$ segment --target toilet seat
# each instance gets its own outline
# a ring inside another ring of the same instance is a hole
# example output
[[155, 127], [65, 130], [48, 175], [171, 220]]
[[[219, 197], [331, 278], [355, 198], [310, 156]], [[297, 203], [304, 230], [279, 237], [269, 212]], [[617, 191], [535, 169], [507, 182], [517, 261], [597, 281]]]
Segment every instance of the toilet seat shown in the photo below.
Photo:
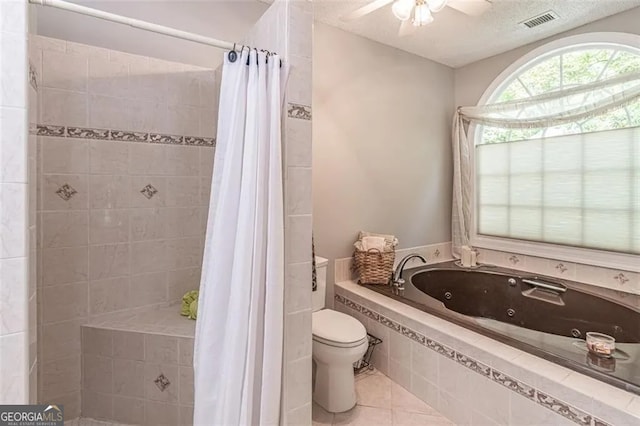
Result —
[[346, 348], [357, 347], [367, 340], [367, 335], [365, 327], [356, 319], [348, 315], [329, 309], [323, 309], [312, 314], [312, 333], [314, 341], [330, 346]]

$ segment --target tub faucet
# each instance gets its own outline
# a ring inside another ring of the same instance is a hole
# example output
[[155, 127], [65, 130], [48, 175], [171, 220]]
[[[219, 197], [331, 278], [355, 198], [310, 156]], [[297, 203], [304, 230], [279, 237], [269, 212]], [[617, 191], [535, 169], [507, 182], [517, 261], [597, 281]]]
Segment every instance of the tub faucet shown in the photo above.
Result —
[[405, 280], [401, 277], [405, 266], [407, 262], [413, 258], [419, 258], [426, 265], [427, 261], [423, 256], [416, 254], [410, 254], [401, 259], [393, 273], [392, 278], [391, 284], [393, 293], [397, 295], [401, 295], [401, 293], [404, 289]]

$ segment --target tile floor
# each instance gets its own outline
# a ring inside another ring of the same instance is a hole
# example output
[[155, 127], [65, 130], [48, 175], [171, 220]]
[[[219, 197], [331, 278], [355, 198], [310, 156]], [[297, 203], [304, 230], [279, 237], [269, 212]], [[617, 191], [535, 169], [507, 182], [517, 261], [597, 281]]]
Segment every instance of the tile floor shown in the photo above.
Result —
[[454, 424], [431, 407], [378, 371], [374, 370], [356, 376], [357, 406], [345, 413], [333, 414], [326, 411], [316, 404], [313, 405], [313, 426], [341, 425], [365, 426], [454, 426]]

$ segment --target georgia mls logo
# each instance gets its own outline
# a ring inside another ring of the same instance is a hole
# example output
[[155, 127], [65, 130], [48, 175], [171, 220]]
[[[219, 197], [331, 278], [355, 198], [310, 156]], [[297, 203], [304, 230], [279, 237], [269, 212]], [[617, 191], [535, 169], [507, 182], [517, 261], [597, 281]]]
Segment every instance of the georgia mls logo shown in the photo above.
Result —
[[48, 420], [53, 420], [53, 419], [55, 415], [56, 422], [59, 418], [63, 420], [63, 416], [62, 411], [57, 405], [48, 405], [46, 409], [44, 411], [44, 416], [49, 417]]
[[63, 406], [59, 405], [2, 405], [0, 408], [0, 426], [63, 426], [64, 420]]

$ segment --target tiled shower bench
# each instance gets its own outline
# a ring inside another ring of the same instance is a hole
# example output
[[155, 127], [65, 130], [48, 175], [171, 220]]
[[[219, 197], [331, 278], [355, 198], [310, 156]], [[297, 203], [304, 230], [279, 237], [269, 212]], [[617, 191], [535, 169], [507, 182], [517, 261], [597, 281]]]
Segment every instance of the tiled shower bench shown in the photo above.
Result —
[[91, 418], [135, 425], [191, 425], [193, 405], [193, 372], [192, 363], [195, 328], [195, 322], [179, 315], [179, 305], [111, 314], [94, 319], [82, 327], [82, 417]]

